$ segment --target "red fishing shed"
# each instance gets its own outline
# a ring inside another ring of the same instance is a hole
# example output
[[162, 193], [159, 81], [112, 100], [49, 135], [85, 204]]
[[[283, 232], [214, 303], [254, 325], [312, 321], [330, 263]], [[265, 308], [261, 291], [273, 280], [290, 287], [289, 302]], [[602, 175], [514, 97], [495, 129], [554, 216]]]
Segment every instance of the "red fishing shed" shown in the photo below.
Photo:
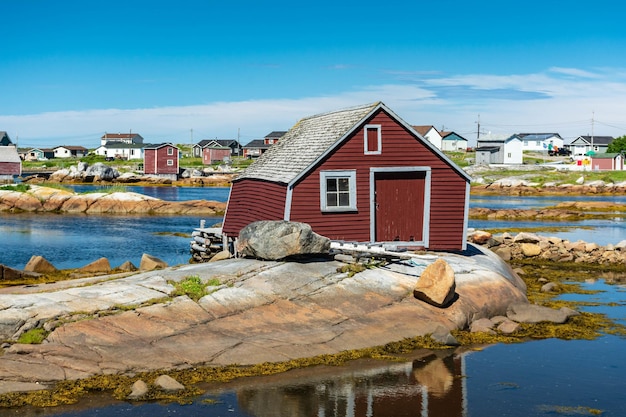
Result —
[[385, 105], [380, 102], [303, 118], [297, 123], [274, 145], [240, 175], [234, 179], [222, 230], [228, 238], [234, 239], [247, 224], [260, 220], [285, 220], [309, 223], [315, 232], [334, 240], [357, 242], [392, 242], [396, 245], [438, 250], [462, 250], [466, 248], [470, 177]]

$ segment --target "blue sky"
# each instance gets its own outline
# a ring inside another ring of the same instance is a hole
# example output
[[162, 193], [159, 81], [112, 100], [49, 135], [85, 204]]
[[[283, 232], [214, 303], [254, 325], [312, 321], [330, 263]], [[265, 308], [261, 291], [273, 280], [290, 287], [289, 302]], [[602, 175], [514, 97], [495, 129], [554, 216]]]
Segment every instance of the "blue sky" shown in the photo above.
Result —
[[411, 125], [429, 125], [454, 131], [475, 142], [479, 119], [482, 133], [559, 132], [567, 141], [586, 134], [619, 136], [626, 135], [626, 33], [623, 22], [626, 6], [614, 1], [529, 1], [523, 2], [489, 1], [317, 1], [313, 3], [192, 0], [135, 0], [96, 2], [80, 0], [0, 0], [2, 31], [0, 38], [0, 125], [21, 148], [66, 145], [98, 146], [102, 133], [139, 132], [147, 142], [189, 143], [209, 138], [237, 138], [244, 144], [274, 130], [288, 130], [300, 117], [381, 100]]

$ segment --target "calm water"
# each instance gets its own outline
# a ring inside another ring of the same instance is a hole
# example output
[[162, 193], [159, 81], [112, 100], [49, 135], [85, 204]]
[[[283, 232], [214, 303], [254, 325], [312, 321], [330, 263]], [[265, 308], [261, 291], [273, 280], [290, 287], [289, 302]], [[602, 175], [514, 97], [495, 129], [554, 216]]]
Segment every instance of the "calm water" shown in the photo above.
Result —
[[[92, 416], [225, 416], [240, 417], [317, 416], [322, 417], [419, 416], [441, 417], [482, 416], [588, 416], [591, 409], [602, 410], [602, 416], [624, 416], [626, 407], [625, 387], [626, 360], [623, 353], [626, 346], [623, 338], [607, 335], [595, 341], [544, 340], [513, 345], [495, 345], [481, 351], [417, 352], [401, 364], [362, 360], [339, 368], [311, 368], [263, 378], [252, 378], [218, 386], [207, 386], [205, 394], [189, 405], [137, 404], [112, 401], [109, 394], [94, 395], [73, 406], [40, 410], [0, 410], [0, 415], [87, 417]], [[103, 256], [108, 257], [114, 267], [128, 259], [137, 265], [143, 252], [160, 257], [171, 264], [186, 263], [189, 257], [189, 239], [172, 236], [176, 232], [189, 233], [200, 224], [201, 217], [161, 216], [126, 216], [0, 215], [0, 229], [6, 250], [0, 253], [0, 263], [21, 268], [33, 254], [42, 254], [60, 269], [81, 266]], [[597, 280], [583, 285], [603, 292], [592, 295], [569, 295], [565, 296], [599, 303], [584, 309], [605, 314], [626, 324], [626, 289]], [[602, 244], [618, 242], [626, 238], [623, 221], [616, 220], [569, 223], [575, 230], [548, 234], [571, 233], [571, 240], [581, 239]], [[130, 190], [168, 200], [185, 200], [200, 199], [227, 201], [228, 188], [138, 187]], [[507, 207], [541, 207], [572, 199], [526, 197], [506, 199], [477, 197], [470, 202], [473, 206], [494, 207], [505, 202]], [[480, 228], [505, 227], [512, 222], [471, 222], [470, 227]], [[529, 227], [565, 224], [528, 222]], [[591, 230], [575, 229], [582, 225], [589, 226]], [[206, 219], [208, 224], [221, 219]], [[206, 399], [218, 401], [213, 404]]]
[[[113, 268], [128, 260], [138, 266], [143, 252], [162, 259], [171, 265], [188, 263], [190, 258], [189, 247], [190, 238], [175, 236], [174, 233], [183, 233], [188, 235], [200, 225], [200, 220], [205, 219], [207, 226], [223, 221], [221, 217], [180, 216], [109, 216], [53, 214], [14, 214], [0, 213], [0, 234], [3, 240], [3, 247], [11, 249], [0, 251], [0, 263], [15, 268], [22, 269], [33, 255], [42, 255], [59, 269], [69, 269], [83, 266], [102, 257], [108, 258]], [[220, 201], [227, 201], [230, 188], [160, 187], [129, 187], [130, 191], [136, 192], [170, 201], [181, 201], [201, 199]], [[75, 186], [78, 192], [93, 190], [94, 186]]]

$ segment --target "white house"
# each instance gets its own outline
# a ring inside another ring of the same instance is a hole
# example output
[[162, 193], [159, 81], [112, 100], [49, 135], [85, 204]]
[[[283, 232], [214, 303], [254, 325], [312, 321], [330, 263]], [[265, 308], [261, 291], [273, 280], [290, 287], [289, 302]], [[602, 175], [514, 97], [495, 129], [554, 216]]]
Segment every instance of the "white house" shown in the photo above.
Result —
[[466, 151], [468, 147], [468, 140], [454, 132], [441, 132], [442, 141], [441, 150], [454, 152], [455, 151]]
[[478, 138], [476, 152], [476, 164], [523, 164], [523, 159], [522, 140], [516, 135], [488, 135]]
[[58, 146], [53, 148], [54, 154], [54, 158], [69, 158], [73, 157], [78, 158], [86, 156], [88, 153], [88, 149], [81, 146]]
[[136, 133], [128, 132], [130, 133], [108, 133], [104, 132], [106, 133], [101, 137], [101, 146], [105, 145], [109, 142], [113, 142], [131, 144], [142, 144], [144, 140], [142, 136]]
[[612, 136], [580, 136], [567, 145], [572, 154], [573, 157], [586, 155], [592, 152], [595, 154], [606, 153], [609, 145], [614, 139]]
[[140, 144], [130, 144], [119, 142], [108, 142], [104, 145], [102, 145], [95, 150], [96, 155], [98, 155], [110, 158], [129, 160], [138, 159], [144, 159], [144, 147], [148, 145]]
[[554, 149], [555, 147], [559, 149], [563, 148], [564, 142], [560, 135], [557, 133], [520, 133], [516, 135], [519, 136], [522, 141], [522, 145], [523, 151], [548, 151]]
[[434, 126], [430, 125], [419, 125], [417, 126], [412, 126], [421, 136], [427, 140], [438, 149], [441, 150], [442, 148], [442, 136], [438, 130]]

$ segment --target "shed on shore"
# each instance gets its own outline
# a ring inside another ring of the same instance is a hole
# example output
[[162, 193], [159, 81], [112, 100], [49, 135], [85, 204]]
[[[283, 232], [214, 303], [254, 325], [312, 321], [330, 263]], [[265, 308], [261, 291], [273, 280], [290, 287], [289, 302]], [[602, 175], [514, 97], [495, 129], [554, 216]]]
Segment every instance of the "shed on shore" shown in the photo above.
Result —
[[461, 250], [466, 248], [470, 177], [384, 104], [380, 102], [303, 118], [297, 123], [274, 145], [234, 180], [223, 225], [223, 233], [233, 240], [247, 224], [260, 220], [285, 220], [309, 223], [315, 232], [334, 240], [357, 242], [392, 242], [396, 245], [434, 250]]

